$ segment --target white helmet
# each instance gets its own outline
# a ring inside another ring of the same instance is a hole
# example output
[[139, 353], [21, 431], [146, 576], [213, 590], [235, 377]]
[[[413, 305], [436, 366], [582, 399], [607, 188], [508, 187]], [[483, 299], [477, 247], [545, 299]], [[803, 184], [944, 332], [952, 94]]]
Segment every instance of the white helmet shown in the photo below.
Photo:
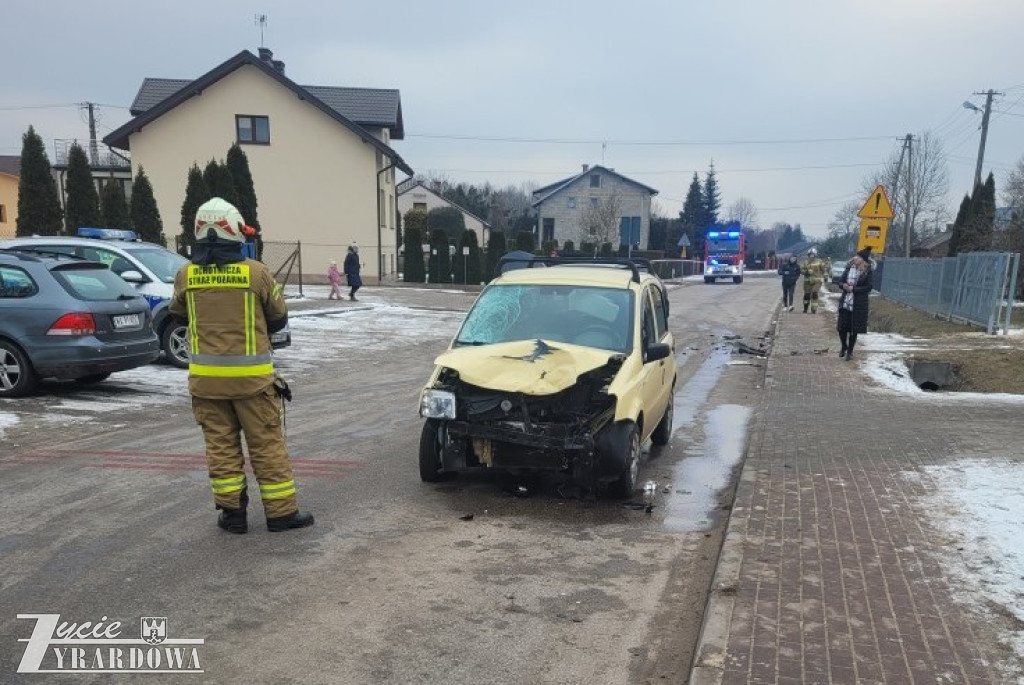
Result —
[[212, 240], [245, 243], [245, 221], [236, 207], [219, 197], [215, 197], [200, 206], [196, 213], [195, 226], [195, 238], [199, 242]]
[[817, 256], [818, 253], [816, 248], [813, 247], [808, 250], [808, 253], [807, 253], [809, 257], [813, 257]]

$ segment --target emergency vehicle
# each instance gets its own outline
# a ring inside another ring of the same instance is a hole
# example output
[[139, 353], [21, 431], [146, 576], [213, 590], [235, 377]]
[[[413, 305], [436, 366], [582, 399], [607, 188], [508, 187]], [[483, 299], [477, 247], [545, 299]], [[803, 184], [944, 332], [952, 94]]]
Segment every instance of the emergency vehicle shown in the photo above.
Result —
[[704, 255], [704, 282], [710, 284], [719, 278], [731, 278], [735, 284], [742, 283], [745, 265], [745, 236], [742, 231], [709, 231], [706, 235]]

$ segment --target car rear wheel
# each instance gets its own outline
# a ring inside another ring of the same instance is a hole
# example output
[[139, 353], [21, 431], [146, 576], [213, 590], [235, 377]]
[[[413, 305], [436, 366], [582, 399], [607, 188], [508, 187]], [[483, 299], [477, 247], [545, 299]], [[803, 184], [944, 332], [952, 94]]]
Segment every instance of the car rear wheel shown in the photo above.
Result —
[[425, 482], [437, 482], [443, 480], [447, 474], [442, 471], [442, 463], [441, 454], [442, 444], [440, 438], [441, 427], [440, 422], [434, 419], [426, 419], [421, 434], [419, 449], [419, 467], [421, 480]]
[[670, 396], [666, 410], [661, 420], [651, 435], [651, 440], [654, 445], [661, 446], [668, 444], [672, 433], [674, 413], [674, 391]]
[[611, 491], [614, 496], [624, 498], [631, 497], [636, 489], [639, 475], [639, 468], [641, 456], [641, 448], [639, 431], [637, 425], [631, 421], [612, 428], [618, 429], [618, 434], [614, 436], [617, 450], [621, 450], [624, 467], [622, 472], [618, 479], [611, 484]]
[[112, 374], [108, 373], [98, 373], [81, 377], [74, 379], [76, 383], [87, 385], [101, 382], [107, 379]]
[[188, 368], [189, 364], [188, 347], [189, 343], [188, 336], [188, 325], [171, 321], [164, 327], [161, 336], [161, 342], [162, 350], [167, 361], [178, 368]]
[[743, 276], [736, 276], [734, 277], [733, 278], [733, 282], [736, 284], [741, 284], [743, 281]]
[[37, 379], [34, 371], [27, 357], [19, 347], [8, 341], [0, 340], [0, 397], [17, 397], [27, 394], [35, 387]]
[[707, 284], [713, 284], [716, 280], [712, 277], [704, 277], [704, 282]]

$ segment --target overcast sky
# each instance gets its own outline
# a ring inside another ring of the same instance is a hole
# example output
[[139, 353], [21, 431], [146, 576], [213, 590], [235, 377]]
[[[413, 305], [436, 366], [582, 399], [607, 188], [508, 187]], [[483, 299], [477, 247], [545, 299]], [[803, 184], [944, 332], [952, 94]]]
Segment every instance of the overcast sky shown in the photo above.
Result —
[[982, 116], [961, 106], [965, 99], [984, 105], [974, 91], [1001, 89], [988, 138], [984, 172], [995, 171], [998, 191], [1009, 168], [1024, 154], [1024, 0], [664, 0], [516, 0], [440, 0], [406, 2], [182, 0], [167, 2], [96, 0], [91, 2], [3, 0], [4, 66], [0, 83], [0, 154], [19, 154], [23, 131], [33, 123], [45, 140], [89, 137], [84, 117], [73, 102], [101, 102], [101, 136], [129, 119], [127, 109], [144, 77], [196, 78], [244, 48], [255, 52], [261, 41], [254, 14], [266, 13], [265, 45], [286, 63], [286, 74], [300, 84], [394, 88], [401, 90], [406, 139], [393, 145], [417, 172], [440, 174], [453, 181], [546, 184], [576, 172], [583, 163], [604, 164], [660, 191], [655, 204], [662, 214], [676, 215], [694, 170], [704, 173], [712, 158], [718, 171], [723, 207], [742, 196], [754, 201], [764, 228], [776, 221], [800, 222], [808, 234], [821, 235], [839, 204], [860, 197], [860, 181], [896, 149], [903, 134], [933, 130], [948, 152], [951, 213], [972, 183]]

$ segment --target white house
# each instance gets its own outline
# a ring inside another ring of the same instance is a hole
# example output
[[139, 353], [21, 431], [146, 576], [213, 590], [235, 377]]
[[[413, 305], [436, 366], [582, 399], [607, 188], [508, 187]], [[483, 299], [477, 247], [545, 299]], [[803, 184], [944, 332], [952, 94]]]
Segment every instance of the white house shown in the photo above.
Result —
[[421, 210], [427, 212], [435, 208], [446, 207], [454, 208], [463, 214], [466, 228], [474, 231], [477, 235], [478, 246], [485, 247], [489, 239], [490, 224], [483, 219], [471, 213], [462, 207], [444, 198], [440, 193], [433, 189], [426, 182], [418, 181], [407, 181], [399, 185], [398, 192], [398, 209], [403, 218], [403, 226], [406, 213], [413, 210]]

